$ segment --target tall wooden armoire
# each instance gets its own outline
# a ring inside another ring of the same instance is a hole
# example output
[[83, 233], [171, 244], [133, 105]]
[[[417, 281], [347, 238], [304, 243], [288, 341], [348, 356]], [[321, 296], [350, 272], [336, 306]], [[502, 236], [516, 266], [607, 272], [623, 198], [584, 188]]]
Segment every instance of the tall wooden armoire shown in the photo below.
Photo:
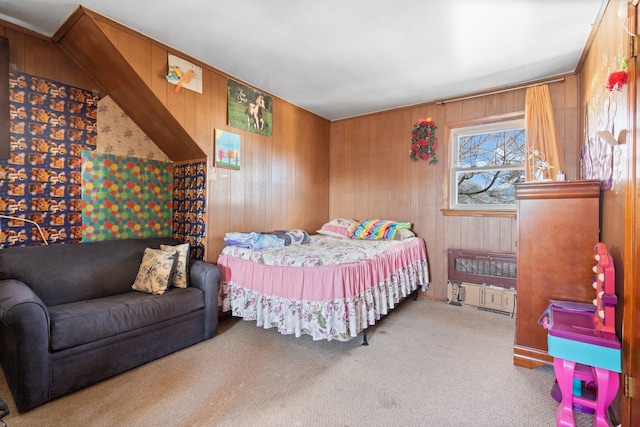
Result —
[[596, 263], [593, 257], [593, 248], [599, 240], [600, 184], [599, 180], [582, 180], [576, 181], [542, 182], [528, 182], [516, 185], [517, 213], [517, 297], [516, 331], [514, 349], [514, 364], [530, 368], [552, 363], [553, 359], [547, 354], [547, 332], [537, 321], [552, 299], [585, 302], [591, 302], [595, 297], [595, 291], [592, 286], [593, 273], [592, 268]]

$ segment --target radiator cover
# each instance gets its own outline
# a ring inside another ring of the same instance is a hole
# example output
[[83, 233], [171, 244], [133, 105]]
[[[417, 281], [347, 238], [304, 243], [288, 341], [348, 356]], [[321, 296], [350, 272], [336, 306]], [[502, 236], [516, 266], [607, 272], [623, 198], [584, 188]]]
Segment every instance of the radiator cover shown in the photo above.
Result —
[[491, 285], [499, 286], [510, 289], [516, 289], [516, 254], [497, 253], [467, 250], [461, 249], [448, 249], [448, 279], [458, 281], [479, 284], [485, 283]]

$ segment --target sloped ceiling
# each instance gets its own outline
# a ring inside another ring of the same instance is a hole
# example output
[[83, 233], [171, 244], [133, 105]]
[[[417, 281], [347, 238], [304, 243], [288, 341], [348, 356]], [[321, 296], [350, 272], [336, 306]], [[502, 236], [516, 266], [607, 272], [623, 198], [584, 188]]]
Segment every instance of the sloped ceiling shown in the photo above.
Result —
[[79, 7], [54, 37], [54, 42], [64, 50], [68, 56], [83, 67], [109, 94], [128, 115], [172, 161], [181, 161], [202, 159], [206, 156], [195, 141], [160, 101], [103, 32], [90, 13]]
[[[347, 0], [222, 0], [218, 1], [204, 0], [84, 0], [83, 6], [159, 41], [249, 84], [330, 120], [534, 81], [575, 71], [595, 23], [602, 14], [609, 0]], [[0, 1], [0, 19], [51, 37], [79, 5], [61, 0]]]

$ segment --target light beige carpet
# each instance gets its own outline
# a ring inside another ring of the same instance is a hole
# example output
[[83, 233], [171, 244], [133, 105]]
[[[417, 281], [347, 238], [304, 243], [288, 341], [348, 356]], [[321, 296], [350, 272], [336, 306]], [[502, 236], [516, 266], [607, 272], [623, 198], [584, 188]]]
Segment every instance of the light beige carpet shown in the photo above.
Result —
[[[0, 377], [0, 394], [8, 403], [12, 412], [5, 420], [9, 427], [38, 426], [385, 426], [554, 426], [556, 403], [549, 395], [555, 377], [551, 368], [527, 369], [513, 366], [514, 320], [507, 316], [420, 298], [403, 302], [369, 331], [369, 346], [361, 346], [361, 337], [345, 342], [312, 341], [309, 337], [282, 336], [274, 330], [258, 329], [254, 323], [230, 319], [223, 321], [217, 337], [49, 403], [24, 414], [17, 413], [4, 379]], [[591, 416], [577, 414], [576, 426], [591, 425]]]

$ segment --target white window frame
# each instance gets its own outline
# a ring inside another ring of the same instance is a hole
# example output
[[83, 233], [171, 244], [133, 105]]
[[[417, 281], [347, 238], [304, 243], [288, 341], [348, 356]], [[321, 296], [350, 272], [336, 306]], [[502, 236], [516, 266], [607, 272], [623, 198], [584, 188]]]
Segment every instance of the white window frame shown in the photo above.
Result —
[[[493, 166], [489, 168], [476, 167], [474, 168], [461, 168], [457, 166], [458, 149], [457, 138], [461, 135], [468, 135], [515, 129], [525, 129], [524, 114], [517, 114], [516, 117], [509, 115], [502, 118], [494, 118], [485, 121], [465, 122], [461, 122], [456, 125], [450, 125], [449, 144], [449, 192], [448, 197], [449, 205], [446, 209], [452, 212], [456, 211], [461, 212], [478, 213], [485, 212], [489, 213], [500, 212], [506, 212], [515, 213], [516, 208], [516, 204], [457, 204], [458, 189], [457, 186], [457, 172], [464, 170], [481, 171], [492, 170], [507, 170], [520, 169], [525, 170], [526, 156], [521, 166], [517, 165]], [[526, 137], [525, 139], [525, 154], [526, 152]]]

